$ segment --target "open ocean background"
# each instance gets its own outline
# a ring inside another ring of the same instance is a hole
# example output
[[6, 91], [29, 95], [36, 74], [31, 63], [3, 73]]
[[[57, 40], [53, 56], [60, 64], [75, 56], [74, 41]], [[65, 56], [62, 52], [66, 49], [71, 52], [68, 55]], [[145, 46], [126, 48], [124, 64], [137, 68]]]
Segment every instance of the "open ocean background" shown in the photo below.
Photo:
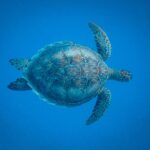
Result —
[[[6, 0], [4, 1], [0, 0], [0, 150], [150, 150], [150, 59], [150, 0], [145, 0], [74, 0], [70, 1], [62, 0]], [[86, 126], [85, 122], [92, 110], [95, 103], [96, 98], [85, 104], [78, 107], [68, 108], [50, 105], [43, 101], [31, 91], [23, 92], [10, 91], [7, 88], [8, 83], [21, 76], [20, 72], [10, 65], [7, 61], [11, 58], [29, 58], [37, 52], [37, 50], [45, 46], [50, 43], [63, 40], [73, 41], [80, 44], [88, 46], [96, 50], [95, 43], [91, 32], [87, 25], [89, 21], [93, 21], [102, 27], [109, 37], [112, 44], [112, 55], [107, 62], [108, 65], [119, 69], [125, 69], [130, 70], [133, 74], [133, 80], [127, 83], [122, 83], [115, 81], [108, 81], [106, 86], [112, 91], [112, 101], [110, 107], [99, 121], [90, 126]]]

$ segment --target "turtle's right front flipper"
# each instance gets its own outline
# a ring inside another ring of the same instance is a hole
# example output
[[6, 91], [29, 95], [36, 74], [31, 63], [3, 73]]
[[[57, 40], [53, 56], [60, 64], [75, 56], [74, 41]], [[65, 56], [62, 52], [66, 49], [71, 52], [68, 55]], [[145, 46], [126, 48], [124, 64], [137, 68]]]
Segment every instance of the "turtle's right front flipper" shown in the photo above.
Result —
[[27, 90], [31, 90], [31, 89], [27, 83], [27, 81], [23, 78], [20, 78], [16, 79], [16, 81], [12, 82], [8, 85], [8, 88], [12, 90], [22, 91]]
[[99, 93], [97, 94], [99, 94], [97, 98], [97, 100], [91, 115], [88, 119], [86, 123], [88, 125], [89, 125], [97, 121], [103, 114], [107, 108], [110, 102], [111, 98], [111, 94], [109, 90], [105, 88]]

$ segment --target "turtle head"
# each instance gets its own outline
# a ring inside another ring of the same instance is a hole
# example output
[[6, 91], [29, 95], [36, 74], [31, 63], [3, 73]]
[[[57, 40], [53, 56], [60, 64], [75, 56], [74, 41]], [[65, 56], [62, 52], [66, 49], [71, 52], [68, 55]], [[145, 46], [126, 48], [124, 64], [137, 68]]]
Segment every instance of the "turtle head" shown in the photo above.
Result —
[[132, 79], [132, 75], [130, 71], [125, 70], [121, 70], [119, 71], [120, 77], [120, 81], [128, 81]]
[[130, 71], [124, 70], [119, 70], [119, 71], [111, 69], [110, 74], [110, 79], [115, 80], [122, 81], [123, 82], [130, 81], [132, 78], [132, 73]]

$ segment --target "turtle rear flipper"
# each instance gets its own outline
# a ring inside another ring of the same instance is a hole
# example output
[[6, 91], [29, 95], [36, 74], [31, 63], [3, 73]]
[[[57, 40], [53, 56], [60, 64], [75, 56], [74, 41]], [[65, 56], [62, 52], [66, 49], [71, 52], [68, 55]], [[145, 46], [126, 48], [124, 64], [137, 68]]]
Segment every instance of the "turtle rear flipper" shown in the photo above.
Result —
[[19, 78], [17, 79], [15, 80], [17, 81], [11, 82], [8, 86], [8, 88], [12, 90], [22, 91], [27, 90], [31, 90], [31, 89], [27, 82], [24, 78]]
[[29, 59], [19, 59], [13, 58], [15, 59], [10, 59], [9, 61], [12, 66], [13, 66], [18, 70], [22, 71], [26, 68], [27, 68], [30, 61]]

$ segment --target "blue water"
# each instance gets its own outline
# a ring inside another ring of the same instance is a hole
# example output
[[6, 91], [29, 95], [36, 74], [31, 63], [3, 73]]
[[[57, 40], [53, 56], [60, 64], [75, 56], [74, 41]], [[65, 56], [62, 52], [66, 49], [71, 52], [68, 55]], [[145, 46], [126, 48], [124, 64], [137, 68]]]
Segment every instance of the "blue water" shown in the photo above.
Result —
[[[150, 5], [150, 1], [146, 0], [128, 0], [124, 1], [118, 0], [85, 0], [81, 1], [49, 0], [23, 0], [8, 0], [0, 1], [0, 82], [0, 150], [150, 150], [150, 93], [149, 86], [150, 82], [149, 78], [150, 70]], [[12, 81], [21, 76], [20, 72], [16, 70], [7, 62], [11, 58], [29, 58], [41, 48], [50, 43], [63, 40], [70, 40], [90, 47], [97, 50], [90, 30], [87, 24], [89, 21], [93, 21], [100, 25], [105, 30], [109, 37], [113, 48], [111, 57], [107, 62], [108, 65], [116, 68], [130, 70], [133, 74], [133, 80], [127, 83], [122, 83], [115, 81], [108, 81], [106, 86], [112, 91], [112, 101], [110, 106], [102, 118], [97, 122], [90, 126], [85, 126], [85, 122], [90, 114], [95, 103], [96, 98], [92, 99], [90, 102], [75, 108], [66, 108], [58, 106], [52, 106], [43, 101], [31, 91], [23, 92], [18, 92], [7, 90], [7, 84]]]

